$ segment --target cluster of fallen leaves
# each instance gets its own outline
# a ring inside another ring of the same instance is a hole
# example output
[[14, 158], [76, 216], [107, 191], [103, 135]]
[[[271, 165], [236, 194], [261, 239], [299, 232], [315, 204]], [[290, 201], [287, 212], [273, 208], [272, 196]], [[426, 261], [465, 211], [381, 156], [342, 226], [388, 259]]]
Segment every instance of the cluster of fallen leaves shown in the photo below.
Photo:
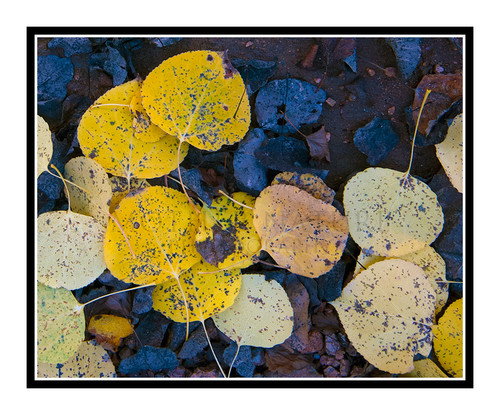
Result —
[[[332, 204], [335, 193], [314, 175], [286, 172], [279, 175], [256, 198], [242, 192], [218, 197], [210, 205], [192, 200], [186, 192], [179, 167], [190, 145], [211, 152], [244, 139], [250, 123], [250, 106], [243, 80], [222, 52], [200, 51], [184, 53], [165, 60], [142, 81], [137, 79], [115, 87], [99, 98], [83, 115], [78, 130], [78, 138], [84, 157], [76, 157], [66, 164], [63, 178], [68, 199], [68, 210], [43, 213], [38, 219], [38, 311], [37, 355], [39, 377], [117, 376], [101, 348], [116, 349], [122, 339], [134, 332], [128, 319], [109, 315], [94, 316], [86, 327], [83, 311], [85, 304], [78, 303], [70, 291], [89, 285], [107, 268], [116, 279], [139, 286], [153, 286], [153, 308], [175, 322], [201, 321], [212, 318], [217, 328], [240, 346], [271, 347], [284, 342], [292, 333], [294, 319], [291, 304], [281, 284], [265, 280], [264, 275], [244, 274], [240, 271], [259, 261], [259, 252], [266, 251], [282, 269], [314, 279], [331, 270], [342, 256], [349, 233], [363, 251], [359, 263], [365, 268], [345, 287], [340, 298], [332, 302], [353, 345], [373, 366], [391, 373], [408, 373], [418, 368], [412, 363], [417, 354], [429, 356], [433, 342], [440, 363], [450, 375], [461, 376], [460, 339], [447, 340], [451, 329], [461, 334], [461, 306], [449, 307], [436, 326], [434, 317], [447, 300], [443, 261], [430, 246], [442, 230], [443, 214], [435, 194], [422, 182], [406, 173], [380, 168], [370, 168], [351, 178], [344, 192], [345, 217]], [[442, 143], [438, 153], [450, 177], [459, 178], [459, 153], [450, 152], [446, 145], [456, 148], [461, 136], [459, 120], [450, 130], [450, 144]], [[37, 174], [48, 171], [52, 152], [48, 125], [39, 117]], [[167, 175], [177, 168], [183, 192], [162, 186], [150, 186], [146, 180]], [[98, 343], [84, 342], [85, 330], [95, 335]]]

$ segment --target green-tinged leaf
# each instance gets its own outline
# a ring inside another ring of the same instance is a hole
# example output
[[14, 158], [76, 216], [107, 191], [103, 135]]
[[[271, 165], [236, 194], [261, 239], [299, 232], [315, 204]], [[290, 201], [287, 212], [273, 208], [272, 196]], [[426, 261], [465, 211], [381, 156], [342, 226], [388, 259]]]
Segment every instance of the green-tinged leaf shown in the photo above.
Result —
[[51, 132], [47, 123], [41, 116], [37, 116], [37, 176], [38, 178], [42, 172], [46, 171], [52, 157], [53, 149], [53, 145], [51, 137]]

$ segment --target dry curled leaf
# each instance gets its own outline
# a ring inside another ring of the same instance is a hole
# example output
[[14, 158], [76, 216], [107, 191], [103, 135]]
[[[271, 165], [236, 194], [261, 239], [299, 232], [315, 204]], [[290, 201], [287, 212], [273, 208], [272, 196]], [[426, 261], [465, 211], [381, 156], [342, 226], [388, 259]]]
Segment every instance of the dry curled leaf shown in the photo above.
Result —
[[313, 159], [319, 159], [317, 160], [325, 159], [330, 163], [330, 154], [328, 146], [330, 139], [331, 134], [325, 130], [324, 125], [317, 131], [307, 136], [306, 140], [310, 150], [310, 154]]
[[337, 209], [314, 197], [305, 191], [293, 186], [279, 184], [270, 186], [263, 190], [256, 201], [254, 211], [254, 225], [261, 239], [262, 249], [268, 252], [278, 264], [294, 273], [312, 278], [316, 278], [331, 270], [342, 255], [348, 236], [347, 220]]

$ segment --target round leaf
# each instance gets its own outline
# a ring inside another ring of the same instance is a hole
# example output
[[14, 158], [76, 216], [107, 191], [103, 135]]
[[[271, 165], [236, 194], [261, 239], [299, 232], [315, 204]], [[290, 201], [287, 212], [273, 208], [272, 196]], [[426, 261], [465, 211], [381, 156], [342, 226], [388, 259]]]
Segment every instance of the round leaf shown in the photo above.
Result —
[[239, 269], [226, 270], [217, 272], [217, 268], [205, 262], [200, 262], [179, 277], [179, 282], [172, 278], [155, 287], [153, 294], [153, 308], [176, 322], [186, 323], [186, 311], [183, 296], [179, 287], [180, 283], [186, 299], [189, 312], [189, 321], [202, 321], [224, 310], [233, 304], [241, 286], [241, 275]]
[[439, 144], [436, 144], [436, 154], [452, 184], [461, 193], [463, 193], [463, 121], [462, 114], [458, 114], [454, 119], [448, 130], [445, 140]]
[[425, 358], [427, 359], [422, 359], [414, 362], [414, 367], [415, 367], [412, 371], [402, 375], [399, 377], [405, 377], [428, 378], [449, 378], [431, 359]]
[[439, 362], [448, 374], [454, 377], [463, 377], [463, 323], [462, 319], [463, 311], [463, 299], [459, 299], [448, 306], [443, 315], [438, 321], [438, 325], [433, 328], [434, 336], [434, 350]]
[[[422, 268], [428, 278], [430, 283], [436, 294], [436, 306], [435, 315], [437, 315], [445, 305], [448, 299], [448, 284], [445, 283], [446, 279], [446, 265], [444, 260], [431, 246], [427, 246], [419, 251], [400, 256], [399, 258], [413, 263]], [[386, 257], [368, 255], [362, 251], [357, 258], [358, 263], [355, 270], [354, 275], [357, 275], [362, 269], [361, 265], [366, 268], [375, 263], [387, 259]]]
[[293, 186], [279, 184], [270, 186], [263, 190], [256, 201], [254, 211], [254, 225], [262, 241], [262, 250], [268, 251], [277, 263], [294, 273], [313, 278], [319, 277], [329, 271], [341, 257], [348, 235], [347, 219], [335, 208], [312, 196], [305, 191]]
[[331, 189], [318, 177], [309, 173], [301, 174], [293, 172], [282, 172], [275, 176], [271, 184], [271, 185], [280, 184], [284, 184], [294, 186], [304, 190], [316, 198], [323, 201], [328, 204], [332, 204], [336, 193]]
[[116, 377], [116, 373], [115, 368], [108, 354], [104, 348], [93, 341], [81, 343], [75, 355], [65, 362], [57, 364], [45, 363], [38, 363], [38, 378], [99, 378]]
[[165, 136], [165, 132], [159, 127], [152, 123], [142, 104], [142, 98], [140, 89], [139, 88], [133, 97], [130, 104], [130, 109], [134, 117], [133, 122], [133, 127], [135, 131], [135, 137], [140, 140], [147, 142], [156, 142]]
[[71, 182], [88, 191], [88, 193], [75, 186], [70, 183], [68, 185], [70, 203], [72, 211], [85, 215], [91, 216], [98, 220], [101, 225], [105, 228], [107, 227], [109, 218], [108, 216], [109, 208], [112, 192], [107, 173], [100, 164], [93, 160], [85, 157], [77, 157], [70, 160], [65, 166], [64, 177]]
[[54, 289], [38, 282], [37, 285], [37, 356], [38, 362], [51, 363], [61, 363], [67, 361], [70, 357], [74, 355], [80, 344], [84, 339], [85, 323], [85, 319], [83, 311], [83, 306], [79, 304], [73, 295], [69, 290], [62, 288]]
[[344, 192], [344, 204], [349, 223], [349, 229], [354, 241], [370, 255], [389, 256], [394, 257], [417, 251], [432, 243], [441, 232], [444, 221], [443, 212], [436, 195], [425, 183], [411, 176], [405, 178], [405, 174], [394, 170], [381, 168], [369, 168], [357, 174], [347, 182]]
[[268, 348], [282, 343], [291, 335], [293, 328], [293, 310], [287, 295], [282, 286], [274, 280], [266, 281], [264, 275], [246, 274], [242, 276], [240, 292], [233, 305], [226, 310], [214, 316], [213, 320], [218, 329], [240, 345], [245, 345]]
[[[253, 210], [242, 206], [223, 196], [214, 200], [211, 206], [204, 205], [201, 214], [201, 224], [196, 237], [196, 248], [205, 261], [223, 270], [230, 267], [245, 268], [253, 264], [252, 257], [260, 251], [260, 239], [253, 225]], [[243, 192], [238, 192], [232, 195], [233, 199], [250, 207], [254, 206], [255, 198]]]
[[53, 288], [63, 287], [70, 290], [81, 288], [93, 282], [106, 268], [103, 253], [103, 246], [105, 230], [97, 220], [91, 217], [69, 211], [54, 211], [44, 213], [37, 218], [37, 241], [38, 253], [37, 257], [38, 275], [38, 281]]
[[406, 373], [414, 369], [413, 360], [417, 353], [427, 356], [431, 351], [432, 334], [431, 327], [433, 320], [435, 305], [435, 294], [423, 270], [415, 264], [399, 259], [389, 259], [374, 264], [357, 275], [344, 289], [341, 296], [331, 303], [337, 311], [347, 335], [356, 349], [369, 362], [381, 370], [391, 373]]
[[198, 148], [213, 151], [220, 149], [222, 145], [234, 144], [242, 139], [247, 132], [250, 122], [250, 108], [243, 80], [239, 74], [231, 65], [224, 53], [200, 50], [180, 54], [167, 59], [150, 73], [143, 82], [142, 90], [143, 104], [152, 121], [168, 133]]
[[[96, 160], [108, 173], [129, 179], [133, 177], [140, 178], [155, 178], [169, 173], [177, 167], [177, 151], [179, 142], [175, 137], [167, 135], [153, 143], [147, 143], [142, 135], [140, 141], [135, 135], [134, 122], [135, 118], [131, 111], [130, 106], [132, 99], [140, 89], [140, 82], [134, 80], [113, 88], [98, 99], [83, 115], [78, 128], [78, 138], [82, 151], [86, 157]], [[181, 145], [180, 163], [187, 153], [187, 145]]]
[[46, 121], [41, 117], [37, 115], [37, 177], [46, 170], [51, 160], [53, 151], [53, 145], [51, 137], [51, 133], [48, 125]]
[[195, 249], [195, 236], [200, 223], [198, 217], [190, 205], [185, 195], [173, 189], [157, 186], [153, 186], [132, 192], [121, 201], [113, 214], [116, 220], [121, 224], [122, 231], [114, 221], [110, 221], [105, 235], [104, 254], [107, 267], [116, 278], [126, 282], [138, 284], [159, 284], [171, 277], [177, 277], [196, 263], [200, 261], [201, 257]]

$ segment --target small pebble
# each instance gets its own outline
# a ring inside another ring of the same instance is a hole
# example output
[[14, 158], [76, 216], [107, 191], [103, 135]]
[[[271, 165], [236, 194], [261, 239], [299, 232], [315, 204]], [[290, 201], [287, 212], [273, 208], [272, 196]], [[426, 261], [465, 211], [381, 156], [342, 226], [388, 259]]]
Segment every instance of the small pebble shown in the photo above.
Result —
[[394, 114], [395, 110], [395, 106], [393, 106], [389, 108], [388, 107], [387, 114], [391, 116]]
[[252, 41], [248, 41], [245, 45], [245, 47], [249, 47], [253, 45], [253, 42]]
[[333, 107], [336, 103], [336, 101], [330, 97], [329, 96], [326, 100], [326, 102], [329, 106]]
[[373, 77], [376, 73], [375, 70], [374, 70], [371, 68], [366, 68], [366, 70], [369, 75], [369, 76]]
[[319, 84], [321, 82], [321, 78], [315, 78], [313, 79], [316, 84]]
[[436, 66], [435, 64], [434, 71], [437, 73], [442, 73], [444, 70], [444, 68], [438, 64]]

